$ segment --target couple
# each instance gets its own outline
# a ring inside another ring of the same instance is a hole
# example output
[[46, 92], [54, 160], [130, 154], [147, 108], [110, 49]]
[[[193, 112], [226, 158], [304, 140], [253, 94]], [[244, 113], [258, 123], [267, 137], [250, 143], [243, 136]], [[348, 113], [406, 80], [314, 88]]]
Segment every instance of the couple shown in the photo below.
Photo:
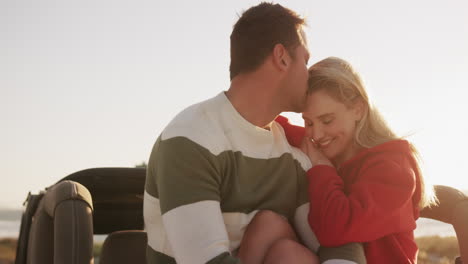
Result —
[[[230, 88], [213, 98], [189, 107], [176, 116], [157, 139], [149, 158], [144, 198], [144, 219], [148, 236], [147, 259], [151, 263], [367, 263], [415, 263], [417, 251], [413, 233], [420, 208], [434, 200], [426, 194], [416, 157], [416, 151], [407, 141], [399, 139], [390, 129], [369, 102], [366, 92], [358, 75], [347, 62], [337, 58], [328, 58], [307, 69], [309, 54], [303, 28], [305, 21], [292, 11], [278, 4], [262, 3], [245, 11], [234, 26], [231, 36]], [[305, 127], [292, 126], [280, 113], [286, 111], [302, 112]]]

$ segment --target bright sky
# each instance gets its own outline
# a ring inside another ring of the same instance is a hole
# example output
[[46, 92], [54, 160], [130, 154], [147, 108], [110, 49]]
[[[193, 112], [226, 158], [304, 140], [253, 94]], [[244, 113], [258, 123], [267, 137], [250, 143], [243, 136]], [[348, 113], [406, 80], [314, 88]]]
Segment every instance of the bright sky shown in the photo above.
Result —
[[[19, 207], [29, 191], [37, 192], [73, 172], [92, 167], [129, 167], [147, 160], [155, 140], [166, 124], [183, 108], [215, 95], [229, 87], [229, 35], [238, 14], [259, 1], [156, 1], [144, 0], [132, 1], [106, 0], [54, 1], [50, 0], [32, 1], [0, 0], [0, 113], [1, 119], [0, 142], [0, 207]], [[413, 134], [410, 138], [422, 153], [426, 175], [432, 182], [468, 189], [468, 174], [464, 168], [468, 146], [467, 98], [468, 92], [468, 2], [464, 0], [360, 1], [282, 1], [278, 2], [306, 16], [309, 26], [307, 30], [312, 63], [329, 56], [338, 56], [350, 61], [362, 75], [372, 96], [392, 127], [401, 134]], [[292, 116], [296, 122], [302, 122], [298, 116]]]

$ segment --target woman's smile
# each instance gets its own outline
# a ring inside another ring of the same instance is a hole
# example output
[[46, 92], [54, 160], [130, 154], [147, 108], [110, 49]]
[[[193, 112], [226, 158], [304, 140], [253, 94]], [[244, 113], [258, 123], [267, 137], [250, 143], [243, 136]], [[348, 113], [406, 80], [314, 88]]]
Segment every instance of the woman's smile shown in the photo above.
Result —
[[325, 149], [329, 147], [329, 145], [335, 140], [332, 138], [328, 138], [330, 139], [321, 140], [317, 142], [319, 148], [321, 149]]

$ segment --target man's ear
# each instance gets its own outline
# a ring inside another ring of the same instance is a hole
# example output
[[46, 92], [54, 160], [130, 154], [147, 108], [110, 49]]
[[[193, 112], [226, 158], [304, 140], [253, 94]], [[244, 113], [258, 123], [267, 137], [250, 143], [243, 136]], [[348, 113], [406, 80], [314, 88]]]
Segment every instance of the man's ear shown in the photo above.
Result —
[[280, 70], [284, 70], [288, 68], [291, 62], [291, 59], [288, 52], [285, 47], [281, 44], [276, 44], [273, 49], [272, 53], [274, 65], [280, 69]]

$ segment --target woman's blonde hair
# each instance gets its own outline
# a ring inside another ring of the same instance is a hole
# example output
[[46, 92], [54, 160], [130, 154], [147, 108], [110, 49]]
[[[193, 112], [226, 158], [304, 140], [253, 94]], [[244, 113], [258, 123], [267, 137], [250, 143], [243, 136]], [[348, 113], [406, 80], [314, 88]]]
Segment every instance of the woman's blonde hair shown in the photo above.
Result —
[[[389, 141], [400, 139], [391, 129], [377, 109], [373, 105], [370, 101], [364, 85], [359, 75], [347, 61], [336, 57], [329, 57], [313, 65], [309, 70], [308, 94], [320, 90], [326, 91], [328, 95], [349, 107], [355, 106], [359, 102], [364, 104], [364, 112], [361, 120], [357, 122], [355, 137], [355, 143], [362, 147], [369, 148], [376, 146]], [[420, 177], [419, 181], [421, 190], [421, 198], [419, 204], [420, 208], [433, 205], [436, 201], [432, 186], [426, 185], [421, 170], [419, 166], [420, 158], [418, 151], [411, 143], [410, 145], [411, 151], [415, 160], [416, 168]]]

